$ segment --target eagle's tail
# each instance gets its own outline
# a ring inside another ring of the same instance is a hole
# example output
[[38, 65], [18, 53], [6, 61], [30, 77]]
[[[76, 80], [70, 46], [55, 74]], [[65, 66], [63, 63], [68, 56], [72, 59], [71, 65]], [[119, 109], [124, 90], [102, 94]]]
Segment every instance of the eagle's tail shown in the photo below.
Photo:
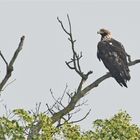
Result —
[[127, 87], [127, 83], [126, 85], [127, 81], [129, 81], [131, 78], [130, 73], [128, 72], [130, 72], [128, 67], [124, 67], [121, 71], [122, 72], [117, 72], [117, 70], [114, 74], [114, 77], [118, 83], [122, 86], [123, 86]]
[[[124, 71], [120, 73], [116, 71], [115, 70], [112, 74], [112, 75], [119, 84], [120, 86], [124, 86], [127, 87], [126, 81], [127, 82], [129, 79], [130, 81], [130, 76], [128, 71], [128, 73], [124, 73], [126, 72]], [[126, 74], [127, 74], [127, 75], [126, 76]]]
[[126, 80], [125, 80], [119, 75], [114, 77], [116, 81], [121, 85], [119, 86], [125, 86], [127, 88]]
[[123, 78], [129, 81], [131, 78], [129, 71], [129, 69], [125, 69], [124, 71]]

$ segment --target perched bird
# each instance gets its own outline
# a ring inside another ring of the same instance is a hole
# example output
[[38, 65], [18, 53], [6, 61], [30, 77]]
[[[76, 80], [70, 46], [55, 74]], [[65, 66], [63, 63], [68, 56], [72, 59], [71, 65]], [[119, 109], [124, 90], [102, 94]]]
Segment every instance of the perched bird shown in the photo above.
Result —
[[126, 82], [130, 80], [130, 78], [131, 78], [129, 73], [130, 71], [128, 67], [127, 57], [128, 55], [125, 51], [125, 50], [122, 44], [116, 40], [112, 38], [111, 33], [111, 32], [105, 29], [100, 29], [97, 33], [101, 35], [101, 39], [98, 44], [97, 47], [97, 56], [99, 60], [103, 60], [102, 61], [107, 69], [108, 69], [112, 77], [114, 77], [117, 82], [122, 86], [128, 87], [127, 86]]

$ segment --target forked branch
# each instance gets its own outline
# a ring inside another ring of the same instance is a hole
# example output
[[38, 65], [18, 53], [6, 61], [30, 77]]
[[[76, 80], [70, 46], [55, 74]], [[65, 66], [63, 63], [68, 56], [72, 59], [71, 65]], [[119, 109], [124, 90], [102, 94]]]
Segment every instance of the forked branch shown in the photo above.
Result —
[[63, 30], [68, 36], [68, 40], [70, 41], [73, 55], [70, 61], [67, 62], [66, 60], [66, 65], [71, 69], [76, 71], [76, 72], [82, 79], [83, 80], [87, 80], [88, 76], [93, 73], [91, 72], [93, 71], [89, 71], [89, 72], [85, 74], [81, 69], [80, 63], [80, 59], [84, 56], [82, 56], [82, 51], [79, 55], [75, 50], [75, 44], [76, 40], [73, 39], [72, 30], [72, 28], [69, 16], [68, 14], [67, 16], [69, 27], [69, 31], [66, 30], [61, 20], [57, 17], [57, 19], [61, 26]]
[[20, 40], [20, 42], [17, 49], [16, 50], [14, 54], [9, 63], [7, 61], [1, 52], [0, 50], [0, 55], [6, 65], [6, 73], [0, 84], [0, 93], [3, 89], [3, 88], [11, 76], [12, 75], [13, 67], [15, 61], [18, 55], [22, 48], [25, 37], [26, 36], [22, 36]]
[[[68, 98], [68, 105], [70, 100], [71, 103], [72, 97], [67, 89], [68, 86], [66, 84], [66, 88], [65, 88], [63, 93], [61, 97], [57, 98], [56, 99], [52, 90], [50, 90], [52, 97], [54, 101], [53, 105], [51, 106], [50, 107], [47, 103], [46, 105], [47, 107], [47, 111], [46, 111], [43, 113], [51, 114], [52, 117], [58, 112], [62, 110], [65, 110], [66, 107], [65, 107], [64, 103], [63, 103], [66, 98]], [[57, 127], [63, 125], [63, 123], [68, 122], [79, 122], [80, 120], [84, 120], [89, 113], [90, 111], [81, 119], [79, 120], [71, 121], [74, 117], [73, 118], [74, 114], [78, 113], [81, 109], [79, 108], [83, 105], [85, 105], [85, 102], [82, 102], [80, 105], [80, 103], [76, 106], [74, 106], [73, 112], [69, 112], [61, 118], [60, 119], [59, 121], [58, 119], [57, 126]]]

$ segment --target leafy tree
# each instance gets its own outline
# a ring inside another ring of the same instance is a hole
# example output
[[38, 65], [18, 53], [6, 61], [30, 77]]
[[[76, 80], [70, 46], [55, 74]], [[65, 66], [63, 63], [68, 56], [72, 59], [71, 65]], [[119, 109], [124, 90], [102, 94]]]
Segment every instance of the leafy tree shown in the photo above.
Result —
[[139, 140], [140, 138], [140, 129], [137, 125], [131, 124], [131, 117], [125, 112], [119, 112], [119, 113], [115, 115], [110, 119], [100, 120], [96, 120], [94, 123], [94, 130], [92, 131], [87, 132], [84, 137], [88, 139], [105, 140]]
[[[26, 140], [24, 139], [33, 140], [59, 140], [57, 139], [66, 140], [139, 140], [140, 138], [140, 128], [136, 125], [131, 123], [131, 117], [126, 112], [122, 112], [122, 111], [112, 117], [111, 119], [99, 120], [94, 121], [93, 126], [93, 130], [90, 130], [86, 132], [82, 132], [80, 128], [80, 126], [72, 124], [72, 123], [65, 122], [61, 127], [57, 127], [54, 125], [49, 117], [43, 113], [35, 114], [31, 114], [31, 112], [28, 112], [22, 109], [16, 109], [18, 110], [13, 110], [12, 114], [14, 114], [14, 116], [11, 120], [6, 117], [1, 117], [0, 120], [0, 139], [4, 140], [8, 139], [15, 140]], [[34, 127], [37, 121], [41, 122], [40, 123], [40, 129], [39, 133], [37, 132], [39, 131], [34, 128], [38, 128], [39, 127]]]

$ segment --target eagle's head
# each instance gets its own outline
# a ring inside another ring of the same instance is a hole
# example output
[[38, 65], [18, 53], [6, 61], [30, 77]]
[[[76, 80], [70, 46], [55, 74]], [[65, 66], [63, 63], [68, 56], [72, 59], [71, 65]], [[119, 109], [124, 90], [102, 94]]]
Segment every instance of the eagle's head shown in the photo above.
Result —
[[96, 33], [99, 34], [100, 34], [103, 40], [104, 37], [105, 38], [111, 38], [111, 32], [108, 30], [103, 28], [101, 29]]

